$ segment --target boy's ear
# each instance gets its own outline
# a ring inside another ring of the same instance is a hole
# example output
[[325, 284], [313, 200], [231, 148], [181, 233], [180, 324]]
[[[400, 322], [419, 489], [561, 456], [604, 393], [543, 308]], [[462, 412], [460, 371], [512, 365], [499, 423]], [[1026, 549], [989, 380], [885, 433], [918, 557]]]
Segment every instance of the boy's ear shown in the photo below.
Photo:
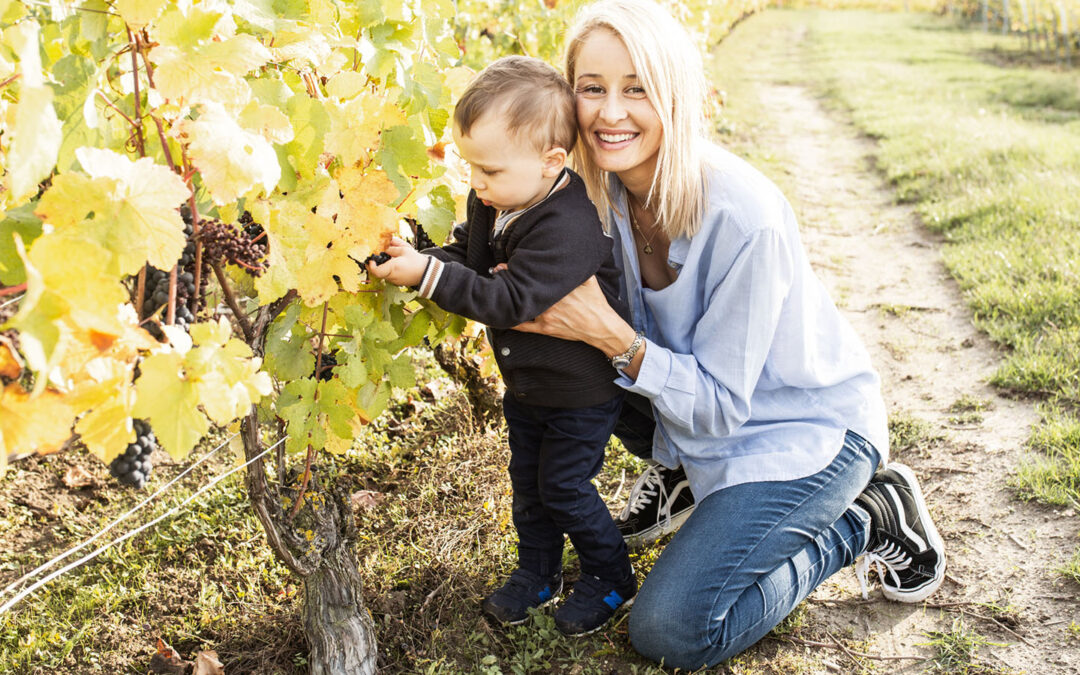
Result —
[[565, 166], [567, 159], [567, 153], [565, 149], [554, 145], [542, 154], [543, 168], [543, 175], [548, 178], [555, 177], [560, 173]]

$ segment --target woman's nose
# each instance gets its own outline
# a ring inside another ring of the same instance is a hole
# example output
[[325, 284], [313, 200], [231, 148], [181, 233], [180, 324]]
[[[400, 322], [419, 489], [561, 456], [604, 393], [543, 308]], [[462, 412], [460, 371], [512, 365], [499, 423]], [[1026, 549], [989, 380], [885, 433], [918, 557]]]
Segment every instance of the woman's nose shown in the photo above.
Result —
[[607, 123], [613, 123], [622, 120], [626, 115], [626, 111], [617, 94], [613, 92], [604, 98], [600, 112], [601, 120]]

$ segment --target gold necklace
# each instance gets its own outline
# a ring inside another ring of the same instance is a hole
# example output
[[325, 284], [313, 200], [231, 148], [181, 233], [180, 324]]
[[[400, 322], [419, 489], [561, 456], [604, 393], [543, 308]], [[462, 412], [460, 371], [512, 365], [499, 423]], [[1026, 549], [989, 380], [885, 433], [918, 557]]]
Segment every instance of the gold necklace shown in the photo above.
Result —
[[[627, 203], [629, 215], [632, 227], [638, 231], [644, 241], [643, 253], [650, 256], [654, 250], [651, 244], [651, 237], [646, 237], [643, 231], [638, 224], [634, 211], [633, 206], [628, 198]], [[654, 231], [653, 236], [657, 233]]]

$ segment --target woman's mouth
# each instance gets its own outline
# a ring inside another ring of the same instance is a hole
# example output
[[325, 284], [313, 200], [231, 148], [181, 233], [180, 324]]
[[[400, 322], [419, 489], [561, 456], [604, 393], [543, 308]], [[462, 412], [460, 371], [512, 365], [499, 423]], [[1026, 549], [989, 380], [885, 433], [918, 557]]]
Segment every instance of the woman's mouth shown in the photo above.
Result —
[[599, 131], [594, 133], [601, 149], [614, 150], [620, 149], [630, 144], [639, 134], [635, 132], [603, 132]]

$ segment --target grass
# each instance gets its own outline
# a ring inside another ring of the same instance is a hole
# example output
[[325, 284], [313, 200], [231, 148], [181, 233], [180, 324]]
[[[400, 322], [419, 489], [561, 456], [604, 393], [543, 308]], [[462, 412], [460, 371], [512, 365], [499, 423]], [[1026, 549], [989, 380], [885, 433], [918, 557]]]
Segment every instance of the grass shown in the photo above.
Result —
[[927, 644], [935, 649], [936, 653], [931, 659], [925, 672], [936, 673], [947, 673], [953, 675], [1003, 675], [1010, 671], [1004, 671], [982, 662], [978, 657], [979, 650], [983, 647], [994, 644], [972, 629], [964, 625], [962, 618], [957, 617], [949, 631], [933, 631], [925, 633], [929, 640]]

